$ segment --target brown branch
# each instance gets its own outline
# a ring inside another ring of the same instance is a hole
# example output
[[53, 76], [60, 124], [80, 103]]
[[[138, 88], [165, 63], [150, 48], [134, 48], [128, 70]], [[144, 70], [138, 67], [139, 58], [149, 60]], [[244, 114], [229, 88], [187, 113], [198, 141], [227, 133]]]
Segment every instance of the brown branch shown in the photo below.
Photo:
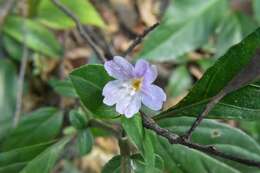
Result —
[[106, 59], [102, 51], [95, 43], [91, 38], [87, 32], [85, 30], [83, 26], [82, 26], [80, 21], [78, 17], [65, 6], [58, 0], [52, 0], [53, 4], [57, 6], [61, 11], [74, 21], [78, 30], [78, 31], [83, 38], [90, 46], [100, 60], [104, 63], [106, 60]]
[[144, 34], [142, 34], [136, 38], [135, 39], [133, 42], [126, 51], [125, 50], [124, 57], [125, 57], [133, 51], [135, 47], [141, 43], [146, 36], [158, 26], [159, 26], [159, 23], [155, 23], [155, 24], [148, 28], [142, 33]]
[[190, 128], [183, 137], [187, 139], [188, 140], [190, 140], [191, 136], [193, 132], [199, 125], [202, 121], [209, 113], [215, 106], [225, 95], [225, 94], [221, 92], [222, 93], [220, 93], [211, 99], [211, 101], [207, 104], [205, 109], [204, 110], [196, 119], [193, 123]]
[[249, 166], [256, 167], [260, 168], [260, 162], [253, 160], [247, 159], [232, 155], [224, 153], [224, 152], [218, 150], [213, 146], [209, 146], [201, 145], [196, 143], [192, 143], [192, 142], [171, 132], [168, 130], [161, 127], [157, 124], [155, 123], [153, 119], [150, 118], [143, 113], [140, 114], [142, 114], [143, 124], [144, 127], [153, 131], [158, 135], [163, 137], [167, 139], [171, 144], [179, 144], [187, 147], [193, 149], [215, 156], [230, 160]]
[[206, 106], [205, 110], [200, 114], [194, 122], [191, 127], [187, 132], [184, 137], [188, 139], [190, 139], [192, 133], [202, 121], [210, 112], [220, 100], [228, 94], [251, 83], [256, 80], [260, 78], [260, 61], [259, 63], [260, 55], [260, 49], [257, 49], [254, 56], [246, 66], [238, 73], [233, 78], [216, 96], [212, 97], [210, 101]]

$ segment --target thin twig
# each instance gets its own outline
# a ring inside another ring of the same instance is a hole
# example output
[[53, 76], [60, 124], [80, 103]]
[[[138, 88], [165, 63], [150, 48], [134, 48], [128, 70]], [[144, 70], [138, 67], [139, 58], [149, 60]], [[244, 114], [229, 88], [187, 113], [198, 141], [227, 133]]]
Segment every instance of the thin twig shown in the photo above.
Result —
[[202, 121], [209, 113], [215, 106], [225, 95], [225, 94], [221, 92], [221, 93], [212, 98], [210, 102], [206, 105], [206, 107], [203, 112], [199, 115], [193, 123], [190, 128], [183, 137], [187, 139], [188, 140], [190, 140], [191, 136], [193, 132], [199, 125]]
[[125, 57], [132, 52], [135, 47], [141, 43], [146, 36], [158, 26], [159, 26], [159, 22], [157, 23], [156, 23], [150, 27], [146, 29], [143, 33], [144, 34], [142, 34], [136, 38], [135, 39], [133, 42], [126, 51], [125, 50], [124, 57]]
[[208, 154], [220, 157], [226, 159], [230, 160], [249, 166], [256, 167], [260, 168], [260, 162], [253, 160], [247, 159], [232, 155], [224, 153], [224, 152], [218, 150], [213, 146], [209, 146], [201, 145], [196, 143], [192, 143], [192, 142], [173, 133], [168, 130], [161, 127], [157, 124], [155, 123], [153, 119], [150, 118], [143, 113], [142, 114], [143, 124], [145, 128], [149, 129], [155, 132], [156, 134], [165, 138], [172, 144], [178, 144], [183, 145], [189, 148], [197, 150], [205, 153]]
[[18, 86], [16, 98], [16, 109], [13, 122], [13, 127], [16, 127], [18, 125], [20, 118], [22, 106], [23, 89], [24, 83], [24, 78], [26, 70], [28, 57], [28, 52], [29, 52], [28, 48], [26, 44], [26, 35], [25, 21], [23, 21], [23, 40], [23, 48], [21, 60], [20, 69], [19, 73]]
[[259, 79], [260, 77], [260, 61], [259, 63], [260, 55], [260, 49], [257, 49], [254, 56], [253, 56], [251, 60], [240, 72], [236, 74], [230, 82], [215, 96], [211, 98], [210, 102], [207, 104], [205, 110], [199, 115], [185, 135], [186, 139], [190, 139], [192, 133], [202, 121], [210, 112], [220, 100], [228, 94], [237, 90], [238, 89], [243, 87]]
[[65, 6], [58, 0], [52, 0], [53, 4], [54, 4], [65, 14], [72, 19], [75, 23], [79, 33], [90, 46], [93, 50], [99, 59], [104, 63], [106, 60], [106, 59], [102, 51], [95, 43], [91, 38], [87, 32], [85, 31], [83, 26], [82, 26], [80, 21], [78, 17]]

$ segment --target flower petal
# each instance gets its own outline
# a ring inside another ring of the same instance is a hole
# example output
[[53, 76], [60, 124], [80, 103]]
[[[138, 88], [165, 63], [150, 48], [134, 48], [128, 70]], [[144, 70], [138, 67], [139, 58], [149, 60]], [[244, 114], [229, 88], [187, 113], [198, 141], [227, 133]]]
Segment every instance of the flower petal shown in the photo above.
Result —
[[111, 106], [115, 104], [119, 100], [120, 96], [127, 92], [125, 88], [124, 90], [123, 86], [122, 88], [123, 82], [119, 80], [113, 80], [115, 81], [111, 81], [107, 83], [103, 89], [102, 94], [104, 97], [103, 103], [105, 103], [107, 105]]
[[149, 67], [149, 63], [145, 60], [141, 59], [139, 60], [138, 60], [135, 66], [134, 71], [136, 77], [142, 77], [144, 76], [146, 72]]
[[116, 105], [116, 111], [120, 113], [120, 114], [124, 114], [127, 118], [131, 118], [132, 116], [138, 112], [141, 107], [141, 98], [140, 94], [136, 93], [137, 94], [131, 95], [129, 94], [119, 101]]
[[142, 89], [142, 103], [146, 106], [153, 110], [160, 110], [162, 107], [164, 101], [166, 101], [166, 95], [163, 90], [159, 87], [155, 85], [151, 84], [153, 85], [145, 85]]
[[105, 62], [104, 66], [106, 71], [107, 71], [109, 75], [117, 79], [126, 80], [133, 77], [133, 69], [134, 69], [132, 65], [128, 61], [123, 58], [119, 56], [115, 56], [112, 60]]
[[155, 81], [155, 78], [156, 80], [158, 74], [157, 71], [156, 67], [155, 65], [151, 65], [145, 60], [141, 59], [139, 60], [138, 60], [135, 66], [134, 71], [136, 77], [144, 77], [144, 82], [150, 84]]

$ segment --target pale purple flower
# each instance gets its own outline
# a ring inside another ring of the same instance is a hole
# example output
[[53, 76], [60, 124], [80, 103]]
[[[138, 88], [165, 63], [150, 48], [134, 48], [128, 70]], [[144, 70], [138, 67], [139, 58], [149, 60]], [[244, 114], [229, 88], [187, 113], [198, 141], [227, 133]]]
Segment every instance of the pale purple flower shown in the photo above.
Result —
[[127, 118], [131, 117], [139, 111], [142, 103], [149, 108], [156, 111], [161, 109], [164, 101], [166, 100], [166, 96], [163, 90], [159, 87], [153, 84], [157, 76], [157, 70], [155, 65], [151, 65], [146, 61], [141, 59], [137, 61], [135, 67], [123, 58], [119, 56], [115, 56], [112, 60], [106, 62], [104, 66], [109, 75], [117, 79], [107, 83], [103, 89], [103, 94], [104, 98], [103, 102], [107, 105], [111, 106], [116, 104], [116, 111], [121, 114], [124, 114]]

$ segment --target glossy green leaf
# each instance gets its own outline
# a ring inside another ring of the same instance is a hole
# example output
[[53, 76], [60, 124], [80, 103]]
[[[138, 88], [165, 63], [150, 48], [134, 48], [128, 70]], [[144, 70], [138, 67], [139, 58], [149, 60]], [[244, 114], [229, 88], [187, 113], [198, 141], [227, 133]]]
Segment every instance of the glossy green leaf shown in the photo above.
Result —
[[[37, 19], [38, 20], [48, 26], [55, 29], [67, 29], [75, 26], [75, 23], [69, 18], [58, 8], [49, 0], [42, 0], [39, 6], [38, 12]], [[60, 2], [70, 9], [75, 15], [79, 17], [81, 23], [84, 24], [88, 24], [97, 26], [102, 27], [106, 26], [105, 25], [102, 19], [91, 3], [87, 0], [78, 0], [74, 1], [68, 0], [60, 0]]]
[[119, 154], [118, 156], [114, 156], [111, 160], [109, 160], [103, 168], [102, 171], [102, 173], [120, 173], [121, 157]]
[[93, 143], [93, 137], [89, 129], [84, 129], [86, 130], [80, 130], [78, 133], [77, 139], [76, 146], [78, 150], [80, 155], [83, 156], [87, 154], [91, 151]]
[[9, 16], [6, 20], [5, 24], [3, 28], [3, 32], [14, 39], [22, 44], [25, 40], [28, 47], [33, 50], [41, 53], [51, 57], [56, 57], [56, 58], [61, 56], [63, 51], [60, 44], [58, 42], [53, 34], [46, 28], [42, 25], [30, 19], [24, 19], [20, 17], [16, 16]]
[[[0, 123], [9, 119], [12, 117], [13, 117], [14, 112], [16, 103], [16, 90], [17, 82], [16, 69], [14, 65], [9, 61], [5, 59], [0, 59]], [[1, 135], [1, 130], [0, 131], [0, 137]], [[0, 138], [1, 140], [1, 136]]]
[[23, 49], [21, 44], [20, 43], [9, 36], [7, 35], [3, 35], [3, 43], [5, 50], [8, 54], [8, 56], [9, 56], [14, 59], [18, 61], [20, 61], [22, 57], [22, 49]]
[[[151, 131], [145, 130], [143, 141], [143, 145], [144, 149], [143, 153], [144, 161], [144, 172], [146, 173], [155, 172], [154, 169], [155, 171], [156, 163], [156, 156], [154, 150], [153, 141], [152, 143], [151, 136], [153, 135]], [[156, 172], [158, 172], [157, 170]]]
[[227, 15], [226, 15], [222, 22], [221, 22], [217, 39], [217, 43], [216, 47], [217, 51], [215, 57], [219, 57], [225, 53], [229, 48], [235, 44], [239, 43], [243, 38], [256, 29], [256, 25], [253, 23], [252, 19], [242, 13], [236, 12], [238, 13], [231, 13]]
[[[201, 113], [205, 106], [211, 98], [219, 93], [242, 69], [246, 67], [254, 56], [257, 50], [260, 46], [260, 29], [258, 29], [251, 34], [245, 39], [240, 43], [234, 46], [222, 57], [210, 68], [208, 69], [202, 78], [195, 85], [190, 92], [180, 103], [159, 115], [157, 118], [161, 118], [173, 116], [196, 116]], [[259, 114], [260, 102], [260, 94], [259, 89], [260, 85], [259, 81], [254, 83], [240, 89], [229, 94], [218, 103], [208, 115], [208, 117], [222, 118], [243, 119], [248, 119], [255, 120], [260, 118]]]
[[0, 153], [0, 173], [16, 173], [24, 167], [30, 161], [43, 151], [52, 144], [53, 144], [53, 141], [49, 142], [25, 147], [11, 150], [11, 151]]
[[259, 0], [253, 0], [253, 5], [254, 13], [255, 17], [259, 24], [260, 24], [260, 4]]
[[185, 147], [180, 145], [172, 145], [166, 140], [161, 138], [156, 140], [155, 139], [154, 143], [156, 146], [156, 152], [164, 159], [165, 165], [165, 172], [184, 173], [192, 173], [197, 172], [206, 173], [210, 172], [211, 173], [243, 173], [221, 162], [202, 153]]
[[170, 96], [175, 97], [179, 96], [185, 93], [191, 87], [192, 83], [192, 79], [187, 68], [184, 66], [179, 66], [173, 71], [169, 80], [169, 82], [167, 88], [167, 94], [168, 92]]
[[74, 89], [72, 84], [70, 80], [61, 80], [53, 79], [49, 81], [49, 84], [53, 87], [54, 91], [62, 96], [66, 97], [70, 97], [74, 98], [78, 96], [77, 95], [75, 89]]
[[260, 121], [239, 121], [239, 128], [241, 128], [243, 130], [255, 139], [260, 143]]
[[86, 116], [78, 111], [74, 110], [72, 110], [71, 112], [70, 110], [69, 118], [70, 122], [73, 126], [74, 127], [77, 129], [82, 129], [86, 128], [87, 124], [87, 120]]
[[90, 111], [97, 117], [102, 118], [109, 118], [113, 117], [118, 116], [118, 113], [116, 113], [113, 107], [104, 105], [103, 102], [102, 90], [106, 83], [112, 79], [106, 72], [103, 66], [101, 65], [85, 65], [75, 70], [70, 74], [70, 78], [77, 93], [85, 107]]
[[152, 142], [150, 138], [150, 132], [144, 129], [142, 123], [141, 115], [139, 114], [137, 114], [131, 118], [127, 118], [123, 116], [121, 118], [121, 122], [123, 127], [130, 139], [137, 147], [142, 155], [144, 159], [145, 165], [145, 172], [150, 172], [154, 169], [155, 165], [155, 159], [154, 150]]
[[[232, 154], [236, 156], [241, 156], [241, 157], [260, 161], [260, 147], [258, 143], [251, 137], [240, 130], [229, 126], [225, 124], [212, 120], [204, 120], [202, 124], [195, 130], [192, 136], [192, 141], [202, 144], [207, 145], [214, 145], [218, 149], [227, 153]], [[194, 118], [186, 117], [180, 117], [178, 118], [168, 118], [160, 121], [159, 123], [161, 127], [166, 128], [173, 132], [181, 135], [185, 133], [190, 127], [194, 120]], [[252, 172], [257, 173], [255, 172], [260, 172], [258, 168], [250, 167], [240, 164], [236, 162], [228, 162], [224, 160], [220, 160], [236, 169], [242, 172], [246, 172], [248, 173]]]
[[60, 130], [62, 123], [63, 116], [62, 115], [57, 109], [53, 108], [42, 108], [24, 117], [19, 124], [15, 129], [11, 128], [9, 133], [8, 135], [1, 145], [0, 150], [3, 151], [8, 151], [13, 149], [16, 148], [39, 144], [45, 142], [53, 140], [58, 134]]
[[42, 153], [34, 159], [28, 163], [28, 165], [19, 173], [50, 173], [57, 160], [60, 156], [63, 151], [66, 144], [70, 141], [71, 137], [65, 137], [65, 138], [61, 140], [52, 146], [48, 148]]
[[144, 148], [143, 147], [144, 129], [143, 128], [141, 116], [140, 114], [137, 114], [131, 118], [127, 118], [124, 116], [121, 117], [121, 121], [123, 128], [126, 132], [132, 142], [143, 152]]
[[[107, 164], [103, 167], [102, 172], [103, 173], [120, 173], [120, 169], [121, 161], [122, 157], [120, 155], [116, 155], [118, 156], [114, 156], [109, 162], [105, 163]], [[130, 157], [131, 159], [131, 171], [134, 173], [145, 173], [145, 169], [146, 167], [143, 159], [140, 154], [135, 154]], [[163, 168], [164, 168], [163, 161], [160, 156], [156, 155], [156, 168], [155, 168], [150, 172], [148, 173], [161, 173]]]
[[156, 61], [165, 61], [174, 60], [178, 57], [183, 55], [188, 52], [200, 47], [208, 41], [209, 36], [213, 34], [220, 21], [222, 17], [225, 13], [227, 9], [227, 2], [224, 0], [207, 0], [209, 1], [201, 0], [184, 0], [172, 0], [159, 27], [156, 30], [152, 32], [144, 42], [144, 47], [139, 55], [141, 57]]

